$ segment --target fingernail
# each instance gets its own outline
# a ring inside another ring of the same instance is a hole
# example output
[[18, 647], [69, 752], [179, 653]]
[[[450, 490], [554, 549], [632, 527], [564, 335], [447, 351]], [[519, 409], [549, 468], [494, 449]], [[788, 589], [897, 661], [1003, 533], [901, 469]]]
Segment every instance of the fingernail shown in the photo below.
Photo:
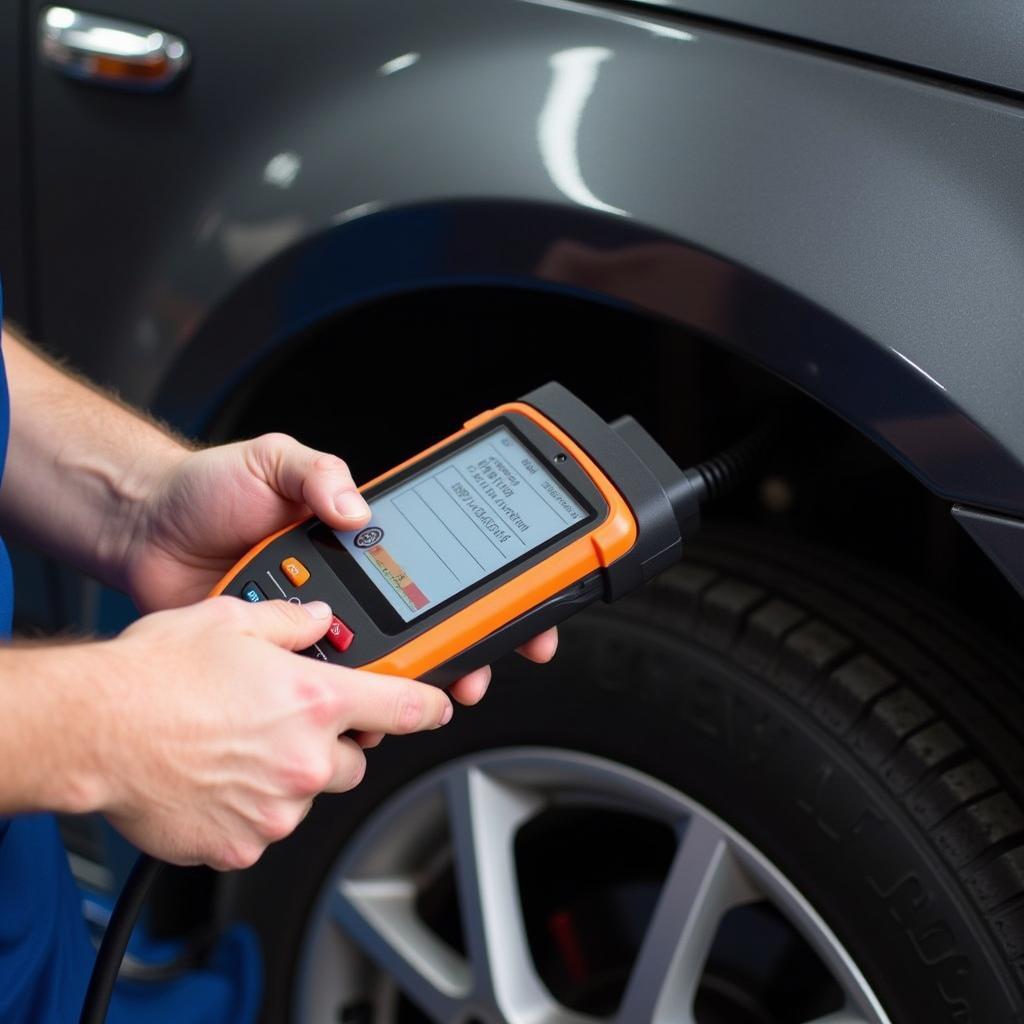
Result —
[[449, 702], [443, 709], [440, 721], [440, 725], [446, 725], [451, 719], [453, 715], [453, 707]]
[[328, 618], [332, 613], [330, 606], [326, 602], [320, 601], [313, 601], [303, 604], [303, 607], [310, 616], [315, 619], [320, 620]]
[[363, 519], [370, 513], [366, 502], [358, 492], [349, 490], [338, 493], [335, 498], [335, 506], [341, 516], [350, 519]]

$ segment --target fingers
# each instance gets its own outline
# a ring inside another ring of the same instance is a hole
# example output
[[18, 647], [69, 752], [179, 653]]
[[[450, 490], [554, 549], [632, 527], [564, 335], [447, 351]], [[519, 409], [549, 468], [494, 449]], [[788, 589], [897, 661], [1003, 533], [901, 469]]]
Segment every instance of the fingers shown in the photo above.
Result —
[[287, 650], [296, 651], [309, 647], [326, 633], [332, 614], [330, 607], [323, 601], [314, 601], [303, 604], [296, 604], [281, 600], [265, 601], [250, 603], [233, 597], [222, 596], [210, 599], [206, 604], [216, 612], [229, 616], [247, 632], [261, 637]]
[[489, 666], [485, 666], [463, 677], [450, 686], [449, 691], [452, 698], [462, 704], [468, 706], [478, 703], [485, 695], [491, 679], [491, 670]]
[[371, 515], [367, 504], [358, 491], [345, 462], [336, 456], [307, 447], [287, 434], [266, 434], [250, 442], [250, 454], [261, 476], [280, 494], [289, 500], [307, 505], [313, 513], [334, 529], [352, 529], [365, 524]]
[[346, 736], [340, 736], [333, 749], [334, 768], [331, 778], [323, 791], [337, 793], [346, 792], [358, 786], [365, 774], [366, 760], [363, 750], [355, 740]]
[[385, 734], [381, 732], [375, 732], [357, 731], [352, 734], [352, 738], [357, 742], [360, 747], [365, 750], [375, 748], [381, 743], [384, 738]]
[[[476, 704], [485, 696], [491, 680], [491, 670], [489, 666], [485, 666], [456, 681], [448, 690], [452, 698], [461, 704], [468, 706]], [[539, 663], [546, 663], [554, 657], [558, 643], [558, 634], [554, 627], [535, 637], [519, 648], [518, 652], [529, 660]]]
[[545, 663], [551, 660], [556, 652], [558, 644], [558, 636], [557, 629], [553, 627], [533, 638], [518, 649], [518, 653], [530, 660], [537, 663]]
[[308, 667], [328, 680], [335, 696], [332, 726], [338, 734], [350, 730], [374, 733], [403, 734], [436, 728], [447, 723], [453, 717], [450, 698], [439, 688], [412, 680], [326, 665], [314, 662]]

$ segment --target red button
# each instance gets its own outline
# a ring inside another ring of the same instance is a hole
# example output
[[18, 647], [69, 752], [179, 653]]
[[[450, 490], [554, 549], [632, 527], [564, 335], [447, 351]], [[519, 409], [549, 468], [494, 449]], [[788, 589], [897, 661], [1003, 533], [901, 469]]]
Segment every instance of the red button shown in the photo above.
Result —
[[351, 644], [354, 638], [354, 633], [336, 616], [332, 616], [332, 620], [326, 635], [326, 638], [331, 645], [340, 652], [345, 652]]

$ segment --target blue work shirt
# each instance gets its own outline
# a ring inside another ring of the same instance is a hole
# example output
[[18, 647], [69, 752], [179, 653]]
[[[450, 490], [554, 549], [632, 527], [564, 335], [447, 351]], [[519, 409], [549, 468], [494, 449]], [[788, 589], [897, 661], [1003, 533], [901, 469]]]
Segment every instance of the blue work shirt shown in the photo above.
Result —
[[[78, 1019], [95, 953], [82, 912], [82, 895], [72, 877], [54, 816], [42, 813], [0, 819], [0, 1021], [4, 1024], [67, 1024]], [[107, 1019], [113, 1024], [181, 1024], [247, 1024], [255, 1019], [261, 984], [258, 947], [250, 930], [236, 926], [221, 938], [206, 967], [160, 983], [119, 981]], [[0, 540], [0, 638], [10, 637], [13, 600], [13, 583], [9, 555]], [[7, 379], [0, 351], [0, 477], [7, 448], [10, 412]], [[31, 678], [18, 683], [30, 689]]]

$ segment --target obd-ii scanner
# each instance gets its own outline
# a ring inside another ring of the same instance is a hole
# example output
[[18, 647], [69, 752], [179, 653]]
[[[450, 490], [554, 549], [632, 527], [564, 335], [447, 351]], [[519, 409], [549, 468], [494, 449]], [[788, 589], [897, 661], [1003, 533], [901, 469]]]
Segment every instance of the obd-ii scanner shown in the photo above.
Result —
[[[371, 510], [370, 524], [355, 532], [334, 531], [314, 517], [285, 528], [251, 549], [212, 591], [250, 600], [326, 601], [334, 612], [328, 634], [304, 654], [333, 663], [447, 685], [471, 670], [491, 662], [599, 599], [615, 601], [678, 561], [684, 542], [698, 529], [700, 501], [723, 490], [761, 448], [767, 435], [762, 429], [722, 455], [683, 471], [630, 415], [609, 424], [564, 387], [553, 382], [467, 421], [464, 428], [361, 488]], [[129, 877], [104, 935], [80, 1020], [102, 1022], [130, 932], [159, 862], [142, 854]]]
[[609, 425], [561, 385], [550, 383], [513, 402], [473, 417], [461, 430], [361, 488], [373, 515], [361, 531], [334, 531], [314, 517], [287, 528], [260, 543], [238, 562], [214, 590], [256, 602], [269, 598], [326, 601], [335, 613], [328, 635], [306, 653], [333, 663], [447, 684], [467, 672], [488, 663], [601, 597], [613, 601], [678, 560], [683, 540], [697, 528], [697, 503], [687, 477], [636, 421], [628, 417]]

